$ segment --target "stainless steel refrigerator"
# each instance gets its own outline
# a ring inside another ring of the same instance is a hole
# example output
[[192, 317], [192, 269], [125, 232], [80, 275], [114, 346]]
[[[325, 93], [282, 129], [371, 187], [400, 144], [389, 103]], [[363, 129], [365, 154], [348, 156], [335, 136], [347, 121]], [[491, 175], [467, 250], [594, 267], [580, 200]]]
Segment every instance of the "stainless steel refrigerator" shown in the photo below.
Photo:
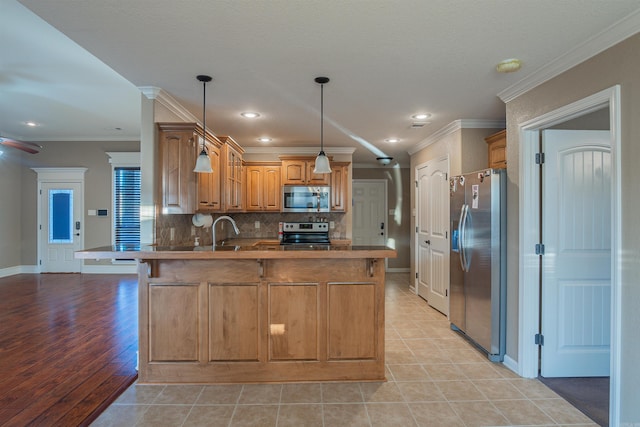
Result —
[[487, 169], [450, 178], [451, 222], [450, 285], [450, 316], [451, 328], [462, 333], [488, 354], [488, 358], [493, 361], [503, 361], [505, 352], [506, 318], [506, 190], [506, 174], [504, 169]]

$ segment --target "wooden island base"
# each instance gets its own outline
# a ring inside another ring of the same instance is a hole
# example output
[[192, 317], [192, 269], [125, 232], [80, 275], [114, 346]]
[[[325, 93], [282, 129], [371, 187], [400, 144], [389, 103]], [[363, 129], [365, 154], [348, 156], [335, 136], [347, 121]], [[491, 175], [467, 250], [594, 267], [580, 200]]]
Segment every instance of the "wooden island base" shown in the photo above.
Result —
[[237, 383], [311, 381], [385, 381], [384, 354], [384, 258], [351, 258], [203, 259], [141, 259], [139, 266], [139, 383]]

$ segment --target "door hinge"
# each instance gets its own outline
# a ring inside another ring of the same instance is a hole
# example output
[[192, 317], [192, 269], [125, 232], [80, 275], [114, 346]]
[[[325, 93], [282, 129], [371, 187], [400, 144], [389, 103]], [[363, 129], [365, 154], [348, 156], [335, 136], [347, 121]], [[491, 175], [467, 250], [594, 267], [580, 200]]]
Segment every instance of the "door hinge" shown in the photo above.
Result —
[[536, 153], [535, 156], [535, 163], [539, 165], [544, 163], [545, 161], [545, 154], [541, 152], [542, 153]]
[[418, 226], [416, 226], [415, 232], [418, 233]]
[[448, 297], [448, 289], [445, 289], [445, 297]]
[[40, 259], [39, 261], [39, 265], [42, 265], [42, 261]]
[[418, 274], [416, 271], [415, 276], [415, 278], [418, 279]]
[[416, 189], [417, 187], [418, 189], [418, 181], [416, 181], [418, 180], [414, 181]]
[[445, 231], [445, 239], [448, 239], [448, 231]]
[[444, 180], [447, 181], [448, 181], [448, 175], [446, 172], [444, 175]]
[[538, 255], [544, 255], [545, 249], [545, 248], [544, 244], [536, 244], [535, 247], [535, 254]]
[[535, 336], [534, 340], [536, 345], [540, 345], [540, 346], [544, 345], [544, 336], [541, 334], [535, 334]]

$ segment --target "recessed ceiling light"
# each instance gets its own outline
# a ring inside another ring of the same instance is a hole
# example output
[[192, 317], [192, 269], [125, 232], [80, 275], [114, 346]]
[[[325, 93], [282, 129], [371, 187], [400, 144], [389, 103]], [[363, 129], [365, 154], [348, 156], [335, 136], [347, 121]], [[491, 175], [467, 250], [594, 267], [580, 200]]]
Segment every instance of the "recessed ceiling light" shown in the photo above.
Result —
[[259, 143], [260, 142], [265, 142], [263, 143], [270, 142], [273, 140], [271, 138], [267, 137], [262, 137], [258, 138]]
[[510, 58], [499, 62], [496, 66], [496, 71], [503, 73], [508, 73], [517, 71], [521, 68], [522, 62], [518, 59], [514, 58]]
[[39, 125], [35, 122], [31, 121], [28, 121], [24, 122], [24, 124], [30, 127], [36, 127]]
[[398, 138], [389, 138], [385, 139], [385, 142], [392, 143], [396, 143], [400, 141], [400, 139]]
[[427, 119], [431, 117], [431, 114], [429, 113], [419, 113], [417, 114], [412, 115], [414, 116], [410, 116], [414, 119], [419, 120], [423, 120]]
[[241, 113], [241, 116], [247, 118], [256, 118], [260, 116], [260, 114], [255, 112], [245, 112]]

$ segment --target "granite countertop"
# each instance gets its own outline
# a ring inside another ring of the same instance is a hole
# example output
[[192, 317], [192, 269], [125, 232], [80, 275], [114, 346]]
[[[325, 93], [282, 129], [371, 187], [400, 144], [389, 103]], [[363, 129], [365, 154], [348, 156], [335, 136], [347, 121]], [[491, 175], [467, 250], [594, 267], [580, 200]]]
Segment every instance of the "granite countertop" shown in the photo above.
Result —
[[82, 250], [75, 253], [75, 258], [88, 259], [271, 259], [294, 258], [304, 259], [321, 258], [395, 258], [397, 254], [396, 250], [383, 246], [352, 246], [348, 240], [335, 240], [330, 244], [280, 245], [277, 240], [261, 239], [230, 239], [224, 241], [213, 249], [211, 245], [203, 246], [163, 246], [149, 245], [137, 247], [129, 246], [106, 246]]

